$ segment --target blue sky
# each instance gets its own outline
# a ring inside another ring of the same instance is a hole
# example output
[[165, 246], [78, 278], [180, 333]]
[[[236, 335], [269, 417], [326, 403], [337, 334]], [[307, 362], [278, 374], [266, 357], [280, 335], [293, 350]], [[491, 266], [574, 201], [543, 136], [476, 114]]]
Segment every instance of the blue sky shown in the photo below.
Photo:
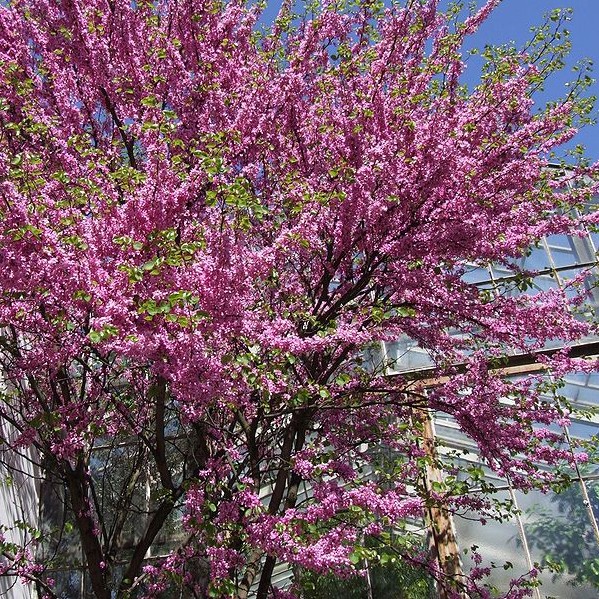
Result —
[[[588, 58], [594, 62], [593, 78], [599, 78], [599, 0], [504, 0], [478, 32], [476, 41], [480, 44], [488, 43], [497, 44], [512, 41], [521, 43], [530, 38], [530, 27], [543, 23], [543, 15], [553, 9], [570, 7], [574, 9], [572, 20], [566, 25], [571, 35], [572, 48], [567, 69], [561, 74], [548, 82], [545, 97], [549, 99], [559, 98], [566, 92], [565, 83], [573, 77], [570, 69], [579, 59]], [[575, 142], [583, 144], [587, 150], [586, 154], [592, 162], [599, 161], [599, 125], [584, 127], [579, 133]], [[591, 95], [599, 96], [599, 83], [595, 82], [589, 91]], [[595, 118], [599, 117], [598, 104], [593, 113]]]
[[[561, 98], [567, 91], [565, 83], [574, 77], [569, 70], [579, 59], [588, 58], [595, 62], [594, 77], [599, 78], [599, 0], [503, 0], [499, 6], [481, 28], [473, 40], [474, 44], [482, 48], [486, 43], [495, 44], [503, 44], [511, 41], [522, 44], [530, 38], [530, 28], [543, 22], [545, 14], [556, 8], [574, 8], [574, 14], [567, 27], [571, 34], [572, 48], [567, 69], [564, 73], [554, 77], [549, 81], [542, 99], [548, 100]], [[586, 154], [592, 163], [599, 160], [599, 125], [585, 127], [573, 142], [583, 144], [587, 150]], [[269, 0], [264, 20], [271, 20], [281, 5], [281, 0]], [[589, 93], [599, 97], [599, 83], [595, 83]], [[597, 105], [593, 113], [595, 118], [599, 117], [599, 110]], [[478, 0], [479, 6], [483, 0]]]

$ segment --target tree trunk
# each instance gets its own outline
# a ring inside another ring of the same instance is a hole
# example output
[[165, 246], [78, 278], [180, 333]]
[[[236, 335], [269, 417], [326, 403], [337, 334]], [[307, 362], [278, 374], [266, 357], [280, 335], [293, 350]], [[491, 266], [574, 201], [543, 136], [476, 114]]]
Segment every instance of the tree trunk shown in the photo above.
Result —
[[99, 533], [91, 509], [91, 503], [89, 499], [89, 487], [84, 463], [80, 459], [73, 470], [69, 465], [65, 470], [68, 490], [71, 504], [78, 530], [90, 580], [94, 594], [97, 599], [111, 599], [111, 593], [107, 585], [107, 566], [99, 539]]

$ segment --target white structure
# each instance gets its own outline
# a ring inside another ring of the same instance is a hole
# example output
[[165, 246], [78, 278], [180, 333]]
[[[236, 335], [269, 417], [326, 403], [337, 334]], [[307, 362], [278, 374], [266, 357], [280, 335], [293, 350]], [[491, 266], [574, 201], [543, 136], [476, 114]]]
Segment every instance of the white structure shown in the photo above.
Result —
[[[13, 447], [16, 436], [14, 429], [7, 423], [0, 419], [0, 438], [2, 442], [0, 446], [0, 530], [7, 544], [13, 543], [21, 547], [30, 545], [38, 525], [40, 478], [31, 450], [19, 450]], [[25, 585], [15, 576], [1, 575], [0, 580], [0, 597], [10, 597], [10, 599], [24, 599], [32, 597], [32, 585]], [[4, 567], [9, 561], [9, 557], [0, 557], [0, 572], [4, 572]], [[34, 550], [31, 545], [32, 555]]]

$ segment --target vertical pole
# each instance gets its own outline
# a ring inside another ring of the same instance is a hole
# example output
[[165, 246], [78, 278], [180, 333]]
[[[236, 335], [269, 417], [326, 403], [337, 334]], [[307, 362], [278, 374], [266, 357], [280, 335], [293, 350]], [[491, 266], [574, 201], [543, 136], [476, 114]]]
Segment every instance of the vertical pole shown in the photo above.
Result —
[[593, 510], [587, 487], [575, 457], [570, 435], [568, 427], [564, 425], [564, 431], [573, 460], [574, 465], [583, 498], [583, 502], [585, 506], [594, 535], [598, 546], [599, 546], [599, 525]]
[[366, 572], [367, 594], [367, 599], [374, 599], [373, 592], [372, 583], [370, 573], [369, 561], [366, 558], [364, 561]]
[[[529, 570], [533, 570], [535, 568], [529, 546], [523, 522], [515, 493], [510, 481], [508, 478], [509, 494], [516, 512], [516, 520], [526, 559]], [[541, 593], [538, 587], [534, 587], [534, 593], [535, 599], [542, 599]]]
[[[147, 466], [145, 476], [145, 497], [146, 511], [148, 514], [151, 513], [151, 507], [152, 509], [151, 500], [151, 489], [150, 478], [151, 476], [149, 466]], [[145, 558], [148, 559], [152, 556], [152, 545], [150, 544], [146, 552]]]

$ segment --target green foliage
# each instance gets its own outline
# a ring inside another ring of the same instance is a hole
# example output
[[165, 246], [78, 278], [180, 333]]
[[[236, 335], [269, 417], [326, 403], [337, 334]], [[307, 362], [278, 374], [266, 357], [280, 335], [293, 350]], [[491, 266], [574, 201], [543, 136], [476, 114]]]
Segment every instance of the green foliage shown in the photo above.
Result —
[[594, 535], [590, 520], [589, 508], [594, 511], [596, 518], [599, 513], [599, 481], [586, 482], [591, 506], [585, 505], [580, 485], [575, 483], [552, 497], [553, 507], [537, 506], [530, 511], [535, 519], [526, 526], [530, 544], [542, 552], [543, 556], [542, 564], [554, 573], [555, 579], [569, 574], [574, 584], [587, 584], [599, 589], [599, 568], [598, 541]]
[[[434, 595], [434, 587], [432, 579], [424, 574], [421, 569], [416, 568], [399, 558], [382, 560], [379, 563], [369, 567], [369, 572], [372, 597], [376, 599], [431, 599]], [[313, 572], [302, 571], [298, 578], [301, 599], [337, 599], [341, 597], [345, 599], [369, 599], [368, 578], [364, 576], [355, 576], [344, 578], [332, 575], [320, 575]]]

